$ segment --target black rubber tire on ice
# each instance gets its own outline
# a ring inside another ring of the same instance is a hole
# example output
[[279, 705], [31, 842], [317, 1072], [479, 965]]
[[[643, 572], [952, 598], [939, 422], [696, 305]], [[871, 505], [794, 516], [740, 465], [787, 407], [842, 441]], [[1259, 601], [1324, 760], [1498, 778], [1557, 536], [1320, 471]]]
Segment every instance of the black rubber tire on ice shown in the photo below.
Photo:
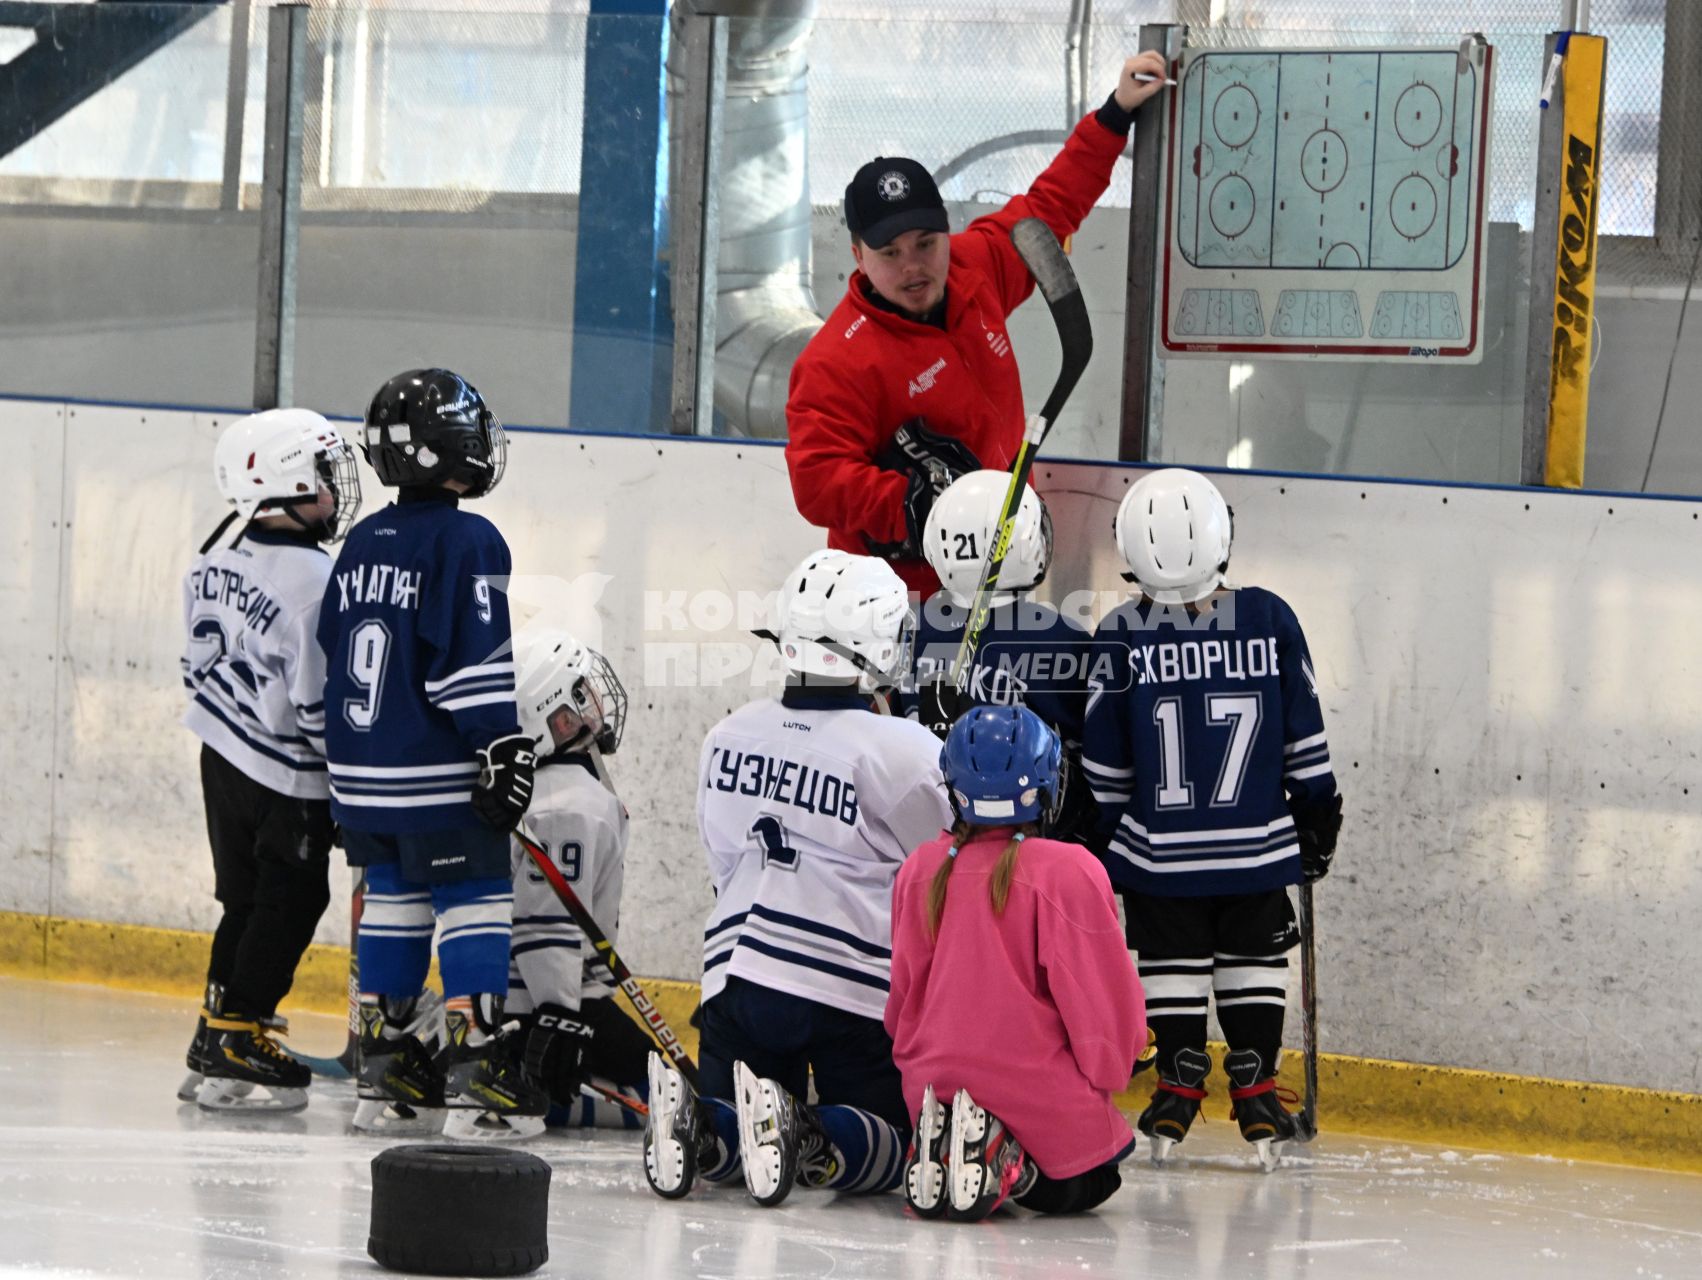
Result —
[[469, 1145], [398, 1145], [382, 1152], [372, 1160], [373, 1192], [367, 1252], [385, 1269], [414, 1274], [489, 1277], [527, 1275], [548, 1261], [547, 1224], [550, 1165], [535, 1156], [513, 1150]]

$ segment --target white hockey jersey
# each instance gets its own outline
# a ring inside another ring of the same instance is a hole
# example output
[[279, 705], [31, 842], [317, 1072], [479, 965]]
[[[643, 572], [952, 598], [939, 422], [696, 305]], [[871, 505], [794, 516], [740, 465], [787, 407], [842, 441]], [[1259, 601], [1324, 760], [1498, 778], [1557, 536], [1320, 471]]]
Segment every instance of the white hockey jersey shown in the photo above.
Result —
[[[543, 762], [536, 772], [534, 795], [525, 820], [528, 828], [561, 871], [612, 944], [616, 944], [629, 816], [617, 796], [592, 772], [587, 756], [576, 756]], [[612, 995], [615, 988], [610, 974], [519, 841], [513, 841], [514, 910], [507, 1008], [524, 1014], [545, 1003], [577, 1011], [583, 1001]]]
[[874, 715], [860, 694], [788, 691], [784, 699], [761, 699], [731, 714], [710, 731], [701, 756], [698, 801], [699, 825], [717, 901], [705, 930], [703, 999], [721, 992], [729, 975], [873, 1018], [883, 1017], [890, 979], [892, 886], [900, 865], [914, 849], [952, 823], [952, 816], [938, 765], [940, 742], [912, 720]]
[[198, 556], [184, 580], [184, 609], [187, 643], [180, 665], [191, 703], [182, 720], [202, 741], [255, 781], [291, 798], [324, 799], [329, 795], [324, 744], [325, 657], [315, 638], [321, 601], [333, 562], [323, 550], [301, 537], [251, 527], [231, 546]]

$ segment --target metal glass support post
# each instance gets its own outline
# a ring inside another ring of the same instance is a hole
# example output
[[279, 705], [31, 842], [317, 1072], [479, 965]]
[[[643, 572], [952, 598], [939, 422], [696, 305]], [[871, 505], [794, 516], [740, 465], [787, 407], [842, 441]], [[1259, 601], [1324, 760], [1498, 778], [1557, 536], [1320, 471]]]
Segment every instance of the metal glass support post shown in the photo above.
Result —
[[[1161, 172], [1169, 125], [1170, 94], [1182, 91], [1178, 88], [1150, 97], [1138, 110], [1134, 126], [1133, 167], [1128, 254], [1123, 384], [1118, 459], [1126, 461], [1145, 461], [1150, 457], [1155, 399], [1156, 294], [1162, 201]], [[1180, 55], [1188, 28], [1177, 24], [1146, 24], [1140, 28], [1140, 50], [1159, 49], [1170, 62]]]
[[237, 211], [241, 203], [241, 168], [249, 60], [249, 39], [252, 9], [250, 0], [234, 0], [231, 9], [231, 32], [228, 62], [225, 133], [220, 208], [225, 211]]
[[671, 292], [674, 340], [670, 427], [674, 434], [713, 435], [716, 321], [720, 227], [719, 212], [719, 173], [728, 48], [728, 18], [688, 11], [675, 14], [676, 39], [683, 23], [684, 38], [671, 53], [683, 85], [680, 101], [686, 104], [684, 127], [672, 133], [678, 153], [671, 156], [669, 201], [672, 262]]
[[[1564, 178], [1565, 138], [1564, 113], [1564, 75], [1556, 75], [1548, 107], [1540, 112], [1535, 207], [1531, 240], [1529, 328], [1526, 364], [1520, 484], [1541, 486], [1546, 472], [1554, 339], [1555, 300], [1561, 208], [1559, 192]], [[1554, 57], [1561, 33], [1546, 35], [1541, 66], [1546, 70]]]
[[669, 428], [672, 367], [668, 266], [667, 139], [665, 116], [665, 65], [668, 26], [666, 0], [592, 0], [586, 43], [581, 175], [575, 262], [569, 426], [605, 431], [643, 433]]
[[1655, 233], [1660, 249], [1671, 252], [1693, 245], [1702, 232], [1702, 164], [1697, 163], [1695, 138], [1702, 136], [1702, 79], [1696, 72], [1702, 65], [1702, 4], [1675, 2], [1666, 5], [1656, 196]]
[[262, 181], [260, 259], [254, 403], [257, 410], [290, 405], [293, 398], [293, 372], [299, 236], [302, 146], [309, 9], [304, 5], [280, 5], [269, 10], [264, 155]]

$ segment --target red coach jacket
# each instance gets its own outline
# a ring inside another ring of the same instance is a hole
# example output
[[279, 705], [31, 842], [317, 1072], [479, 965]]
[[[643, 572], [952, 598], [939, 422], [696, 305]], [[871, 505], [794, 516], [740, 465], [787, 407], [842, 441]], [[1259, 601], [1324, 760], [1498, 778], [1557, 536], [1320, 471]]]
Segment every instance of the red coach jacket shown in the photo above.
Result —
[[[1025, 193], [951, 237], [944, 330], [881, 309], [866, 299], [862, 271], [853, 272], [845, 295], [795, 363], [789, 381], [787, 461], [798, 511], [810, 522], [828, 529], [828, 547], [868, 555], [871, 543], [903, 542], [906, 534], [903, 505], [907, 476], [875, 467], [871, 460], [902, 423], [920, 415], [931, 430], [963, 440], [985, 468], [1008, 469], [1019, 449], [1025, 414], [1021, 382], [1004, 321], [1033, 291], [1034, 282], [1009, 238], [1009, 229], [1023, 217], [1038, 216], [1062, 239], [1074, 233], [1106, 186], [1127, 138], [1090, 114], [1075, 128], [1065, 147]], [[894, 560], [893, 567], [913, 590], [928, 596], [940, 584], [925, 560]]]

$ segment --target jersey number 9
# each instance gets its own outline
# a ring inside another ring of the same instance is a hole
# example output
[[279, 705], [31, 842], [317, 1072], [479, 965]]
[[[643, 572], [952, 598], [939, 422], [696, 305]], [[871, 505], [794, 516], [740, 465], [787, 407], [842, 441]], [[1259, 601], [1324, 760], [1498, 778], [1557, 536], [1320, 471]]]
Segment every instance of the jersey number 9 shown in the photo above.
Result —
[[379, 714], [382, 686], [390, 651], [391, 635], [382, 621], [371, 619], [361, 623], [351, 634], [348, 661], [348, 673], [352, 682], [362, 693], [361, 697], [345, 699], [343, 709], [346, 720], [356, 731], [365, 732], [372, 728]]

